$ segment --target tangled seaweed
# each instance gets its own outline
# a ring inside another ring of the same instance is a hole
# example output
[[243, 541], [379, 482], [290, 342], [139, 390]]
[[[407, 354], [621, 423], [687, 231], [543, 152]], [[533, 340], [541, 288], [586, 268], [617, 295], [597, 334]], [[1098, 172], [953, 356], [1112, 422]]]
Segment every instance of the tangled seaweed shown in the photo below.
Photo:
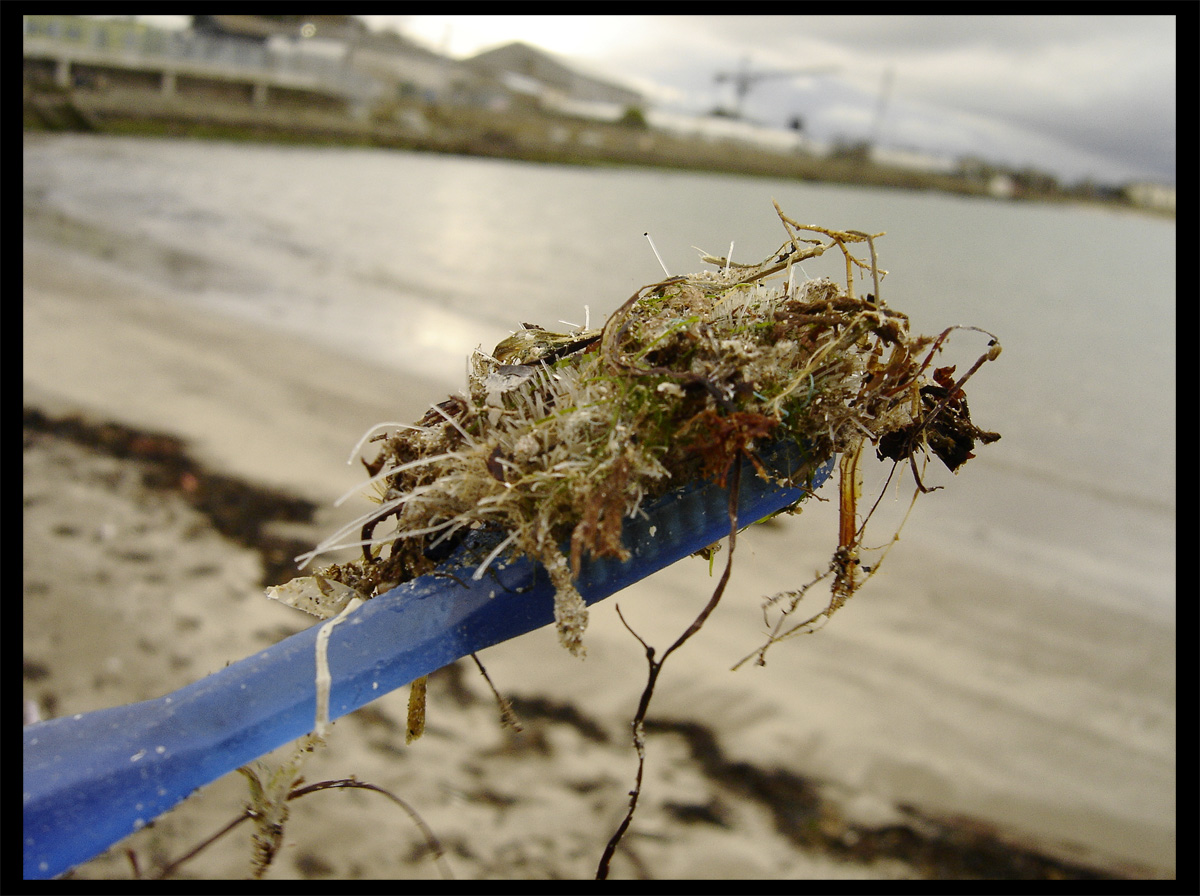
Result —
[[[379, 443], [373, 460], [363, 460], [377, 505], [330, 536], [300, 561], [346, 547], [360, 547], [363, 556], [271, 590], [272, 596], [328, 617], [353, 596], [370, 597], [432, 570], [470, 531], [485, 528], [501, 533], [499, 543], [472, 573], [477, 580], [498, 557], [523, 553], [543, 563], [556, 590], [555, 616], [561, 642], [579, 654], [588, 611], [574, 583], [584, 556], [627, 558], [621, 523], [650, 499], [699, 478], [724, 483], [734, 465], [748, 458], [766, 476], [755, 452], [770, 440], [790, 440], [804, 447], [808, 461], [784, 484], [802, 486], [833, 456], [841, 454], [842, 532], [826, 576], [834, 576], [827, 610], [787, 630], [782, 621], [813, 583], [767, 601], [785, 609], [767, 644], [812, 624], [844, 603], [859, 585], [858, 461], [863, 444], [873, 443], [881, 457], [910, 462], [922, 492], [915, 459], [930, 449], [953, 471], [969, 458], [976, 443], [1000, 438], [973, 425], [961, 385], [1001, 348], [993, 338], [985, 355], [958, 381], [952, 368], [928, 369], [951, 328], [935, 339], [910, 335], [907, 317], [881, 301], [873, 235], [797, 224], [775, 206], [788, 238], [771, 257], [755, 265], [702, 255], [716, 270], [665, 279], [636, 291], [601, 327], [559, 334], [528, 324], [488, 353], [476, 349], [470, 360], [467, 391], [433, 406], [417, 424], [380, 424], [358, 443]], [[826, 278], [795, 283], [795, 266], [836, 247], [847, 264], [845, 290]], [[854, 269], [870, 272], [875, 292], [863, 297], [854, 295]], [[864, 242], [870, 261], [857, 258], [849, 248]]]

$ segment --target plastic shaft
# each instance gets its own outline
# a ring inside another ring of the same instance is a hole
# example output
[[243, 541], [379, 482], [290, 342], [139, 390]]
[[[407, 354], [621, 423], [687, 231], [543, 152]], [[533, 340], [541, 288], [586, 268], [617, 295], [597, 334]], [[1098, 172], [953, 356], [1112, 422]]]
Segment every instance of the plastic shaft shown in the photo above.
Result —
[[[24, 877], [51, 878], [99, 853], [180, 802], [198, 788], [272, 750], [310, 732], [315, 724], [315, 626], [176, 692], [154, 700], [34, 724], [24, 728]], [[553, 622], [554, 592], [544, 571], [524, 558], [474, 581], [469, 566], [452, 578], [435, 574], [419, 578], [370, 601], [333, 629], [327, 653], [333, 678], [329, 718], [337, 718], [471, 653]], [[647, 518], [628, 521], [623, 537], [633, 556], [624, 563], [605, 560], [585, 562], [577, 585], [590, 605], [729, 534], [727, 491], [707, 483], [674, 491], [647, 508]], [[747, 465], [741, 478], [739, 520], [742, 526], [775, 512], [804, 496], [804, 490], [780, 488], [763, 480]], [[765, 456], [769, 465], [782, 472], [794, 467], [800, 455], [795, 446], [784, 446]], [[832, 460], [816, 474], [814, 489], [828, 477]], [[460, 553], [442, 567], [450, 572], [464, 563]]]

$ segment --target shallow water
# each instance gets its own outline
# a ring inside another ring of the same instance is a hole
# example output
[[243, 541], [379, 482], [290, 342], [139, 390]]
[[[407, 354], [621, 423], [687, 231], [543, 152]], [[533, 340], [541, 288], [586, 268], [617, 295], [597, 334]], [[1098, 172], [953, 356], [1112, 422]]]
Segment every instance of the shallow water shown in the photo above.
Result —
[[[722, 256], [734, 240], [734, 260], [758, 261], [785, 239], [770, 200], [800, 221], [889, 234], [878, 243], [885, 301], [910, 315], [914, 330], [934, 334], [950, 324], [974, 324], [998, 334], [1005, 350], [997, 363], [985, 365], [968, 389], [978, 425], [1003, 432], [1002, 442], [981, 449], [960, 476], [936, 478], [953, 487], [923, 499], [904, 539], [921, 539], [1000, 571], [1051, 583], [1099, 602], [1173, 617], [1175, 593], [1175, 222], [1084, 208], [1014, 204], [907, 192], [637, 169], [594, 169], [356, 149], [319, 149], [169, 140], [62, 137], [25, 142], [25, 198], [136, 246], [135, 266], [178, 299], [254, 319], [459, 388], [470, 349], [492, 346], [520, 323], [599, 322], [641, 285], [663, 274], [642, 234], [649, 230], [671, 274], [700, 268], [693, 245]], [[941, 361], [966, 369], [983, 350], [987, 337], [960, 332]], [[841, 277], [841, 260], [829, 257], [804, 264], [810, 276]], [[881, 467], [866, 484], [878, 487], [887, 471]]]

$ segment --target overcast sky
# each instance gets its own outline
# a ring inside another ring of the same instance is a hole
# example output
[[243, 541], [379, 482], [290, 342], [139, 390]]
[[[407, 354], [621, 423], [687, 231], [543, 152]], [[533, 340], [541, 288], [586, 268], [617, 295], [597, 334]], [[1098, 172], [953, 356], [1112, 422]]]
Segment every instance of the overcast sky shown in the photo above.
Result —
[[864, 139], [871, 135], [887, 70], [894, 72], [880, 129], [881, 142], [951, 154], [973, 154], [1014, 165], [1029, 164], [1073, 181], [1089, 175], [1104, 182], [1143, 178], [1175, 182], [1176, 22], [1171, 16], [936, 16], [454, 16], [366, 17], [375, 28], [386, 24], [457, 57], [511, 40], [523, 40], [584, 64], [593, 72], [633, 85], [653, 102], [699, 112], [734, 103], [730, 84], [714, 84], [715, 72], [737, 69], [746, 58], [754, 70], [782, 71], [824, 66], [836, 67], [835, 74], [765, 80], [748, 93], [744, 114], [780, 126], [798, 115], [814, 140]]
[[[1142, 178], [1174, 183], [1176, 160], [1176, 22], [1173, 16], [469, 16], [363, 16], [373, 28], [388, 27], [457, 58], [517, 39], [533, 44], [604, 78], [637, 88], [656, 107], [699, 112], [734, 104], [730, 84], [715, 84], [714, 74], [747, 64], [755, 71], [780, 72], [830, 66], [834, 73], [766, 79], [749, 91], [743, 111], [750, 118], [780, 127], [799, 116], [809, 137], [821, 142], [868, 139], [877, 127], [880, 143], [950, 155], [975, 155], [1014, 166], [1031, 165], [1071, 182], [1087, 177], [1109, 184]], [[889, 71], [890, 83], [882, 119], [876, 120]]]

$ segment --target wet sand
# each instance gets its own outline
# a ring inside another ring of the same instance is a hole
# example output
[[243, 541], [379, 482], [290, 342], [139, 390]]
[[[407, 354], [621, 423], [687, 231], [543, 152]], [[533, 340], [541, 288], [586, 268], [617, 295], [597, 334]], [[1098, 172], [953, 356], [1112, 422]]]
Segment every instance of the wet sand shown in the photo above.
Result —
[[[753, 647], [758, 600], [828, 561], [828, 508], [817, 506], [800, 517], [746, 536], [729, 594], [709, 625], [666, 666], [651, 712], [645, 792], [626, 847], [614, 860], [613, 877], [885, 877], [933, 874], [955, 865], [947, 856], [1004, 855], [1010, 864], [977, 864], [986, 876], [1073, 873], [1085, 868], [1112, 875], [1172, 877], [1175, 863], [1174, 627], [1096, 609], [1012, 573], [981, 572], [946, 548], [900, 543], [883, 572], [819, 634], [775, 647], [765, 668], [727, 671]], [[27, 230], [24, 260], [24, 403], [54, 420], [72, 417], [177, 437], [203, 472], [156, 489], [146, 485], [145, 458], [122, 459], [37, 430], [26, 433], [24, 547], [26, 696], [47, 716], [86, 711], [163, 694], [306, 627], [309, 619], [262, 597], [262, 556], [217, 529], [193, 498], [203, 475], [219, 475], [307, 500], [317, 507], [314, 521], [269, 523], [266, 535], [312, 543], [344, 516], [330, 502], [363, 476], [342, 461], [359, 434], [378, 420], [415, 420], [444, 389], [164, 299], [88, 251], [68, 251]], [[431, 683], [429, 732], [413, 746], [404, 747], [405, 694], [397, 691], [335, 725], [327, 748], [305, 767], [306, 781], [356, 776], [402, 795], [440, 837], [458, 877], [589, 877], [624, 809], [635, 766], [627, 725], [645, 679], [642, 651], [620, 624], [609, 600], [592, 612], [587, 661], [573, 659], [546, 629], [484, 652], [489, 672], [526, 724], [521, 735], [500, 728], [488, 688], [469, 664], [444, 669]], [[273, 877], [407, 877], [439, 875], [407, 816], [375, 793], [320, 793], [297, 802]], [[616, 599], [642, 638], [664, 646], [686, 627], [714, 585], [703, 562], [678, 564]], [[228, 775], [134, 838], [143, 871], [181, 853], [235, 815], [246, 797], [242, 778]], [[249, 835], [240, 831], [181, 871], [185, 876], [240, 876], [248, 868]], [[118, 851], [80, 868], [79, 876], [128, 876], [127, 859]], [[1037, 865], [1036, 853], [1070, 865]]]

